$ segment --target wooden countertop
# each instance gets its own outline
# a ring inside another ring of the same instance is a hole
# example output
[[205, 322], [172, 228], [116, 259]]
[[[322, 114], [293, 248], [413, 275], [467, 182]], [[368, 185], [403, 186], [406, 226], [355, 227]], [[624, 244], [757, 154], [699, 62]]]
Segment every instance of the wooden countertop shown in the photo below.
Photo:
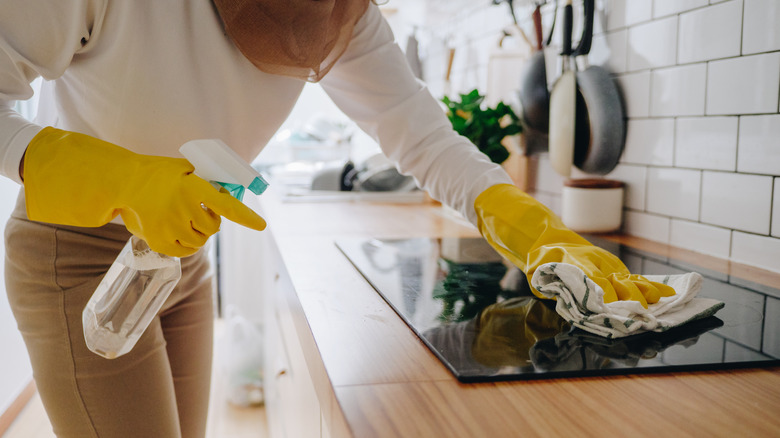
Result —
[[[429, 204], [396, 205], [363, 203], [281, 203], [277, 197], [264, 195], [261, 201], [269, 226], [296, 291], [285, 298], [320, 402], [324, 420], [333, 436], [388, 437], [622, 436], [779, 436], [780, 424], [780, 368], [706, 372], [692, 372], [470, 384], [460, 384], [352, 266], [333, 243], [336, 237], [478, 237], [475, 228], [444, 215], [440, 206]], [[675, 251], [667, 246], [625, 237], [623, 242], [651, 251]], [[733, 273], [745, 268], [697, 254], [697, 261], [704, 259]], [[780, 275], [763, 272], [770, 284], [780, 284]]]

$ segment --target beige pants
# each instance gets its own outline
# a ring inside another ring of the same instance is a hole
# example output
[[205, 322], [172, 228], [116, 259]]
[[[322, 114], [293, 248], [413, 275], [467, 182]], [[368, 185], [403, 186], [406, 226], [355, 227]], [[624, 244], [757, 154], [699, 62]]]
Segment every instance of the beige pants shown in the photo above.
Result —
[[144, 438], [205, 437], [210, 383], [213, 334], [213, 287], [208, 258], [203, 250], [182, 260], [182, 279], [158, 315], [130, 353], [113, 360], [104, 359], [88, 350], [83, 337], [81, 318], [83, 308], [107, 270], [130, 236], [124, 226], [111, 224], [98, 228], [76, 228], [32, 222], [26, 218], [22, 194], [5, 230], [6, 246], [5, 277], [8, 299], [29, 353], [35, 381], [57, 437]]

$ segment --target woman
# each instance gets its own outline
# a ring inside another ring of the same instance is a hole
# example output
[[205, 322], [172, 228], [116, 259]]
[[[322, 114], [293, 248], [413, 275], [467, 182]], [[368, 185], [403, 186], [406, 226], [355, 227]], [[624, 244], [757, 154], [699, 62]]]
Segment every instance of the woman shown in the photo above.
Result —
[[[200, 247], [219, 229], [220, 215], [259, 231], [266, 225], [262, 218], [190, 173], [192, 169], [176, 152], [181, 143], [198, 138], [220, 138], [248, 162], [254, 159], [290, 112], [306, 81], [318, 81], [337, 105], [380, 143], [387, 156], [431, 195], [465, 214], [494, 246], [529, 275], [544, 261], [564, 261], [577, 264], [616, 299], [653, 300], [668, 290], [631, 275], [617, 259], [568, 230], [547, 209], [511, 185], [511, 179], [464, 138], [457, 135], [426, 87], [415, 79], [378, 8], [367, 0], [4, 0], [0, 26], [0, 173], [22, 184], [19, 201], [6, 230], [6, 285], [11, 306], [29, 353], [38, 389], [58, 437], [204, 437], [210, 375], [213, 310], [207, 259]], [[110, 361], [87, 351], [82, 335], [81, 310], [131, 232], [145, 239], [154, 250], [182, 258], [183, 279], [131, 353]], [[33, 124], [13, 113], [10, 101], [32, 96], [29, 83], [39, 75], [46, 79], [41, 92], [39, 113]]]

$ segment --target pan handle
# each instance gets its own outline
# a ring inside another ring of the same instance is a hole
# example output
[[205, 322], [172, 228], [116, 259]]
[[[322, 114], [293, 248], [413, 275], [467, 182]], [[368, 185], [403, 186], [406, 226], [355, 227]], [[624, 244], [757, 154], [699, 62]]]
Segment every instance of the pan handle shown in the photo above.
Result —
[[556, 21], [557, 21], [558, 7], [558, 0], [556, 0], [555, 3], [555, 7], [553, 13], [553, 19], [548, 35], [544, 44], [545, 46], [549, 46], [551, 44], [555, 27]]
[[584, 16], [584, 25], [580, 41], [577, 47], [573, 52], [573, 56], [587, 55], [590, 51], [592, 44], [593, 30], [593, 26], [595, 11], [595, 0], [583, 0]]
[[563, 39], [562, 44], [562, 50], [561, 55], [566, 56], [570, 56], [572, 53], [572, 29], [573, 23], [572, 2], [571, 0], [567, 0], [564, 7]]
[[536, 51], [542, 50], [543, 46], [542, 24], [541, 13], [541, 5], [537, 4], [532, 14], [533, 21], [536, 40]]

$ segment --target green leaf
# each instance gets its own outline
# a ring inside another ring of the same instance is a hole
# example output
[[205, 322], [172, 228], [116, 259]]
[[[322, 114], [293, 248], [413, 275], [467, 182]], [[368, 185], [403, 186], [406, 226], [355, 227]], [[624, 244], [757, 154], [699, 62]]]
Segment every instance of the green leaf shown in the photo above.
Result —
[[[477, 88], [466, 94], [459, 94], [460, 100], [455, 102], [445, 95], [441, 100], [448, 108], [447, 115], [455, 131], [469, 139], [479, 150], [487, 155], [492, 161], [500, 164], [508, 158], [510, 152], [500, 143], [505, 137], [522, 133], [522, 128], [519, 122], [519, 118], [510, 107], [503, 102], [498, 102], [495, 108], [483, 107], [485, 96], [481, 96]], [[460, 114], [469, 114], [468, 119], [463, 118]], [[501, 127], [502, 122], [507, 125]], [[508, 115], [509, 125], [506, 119]]]

